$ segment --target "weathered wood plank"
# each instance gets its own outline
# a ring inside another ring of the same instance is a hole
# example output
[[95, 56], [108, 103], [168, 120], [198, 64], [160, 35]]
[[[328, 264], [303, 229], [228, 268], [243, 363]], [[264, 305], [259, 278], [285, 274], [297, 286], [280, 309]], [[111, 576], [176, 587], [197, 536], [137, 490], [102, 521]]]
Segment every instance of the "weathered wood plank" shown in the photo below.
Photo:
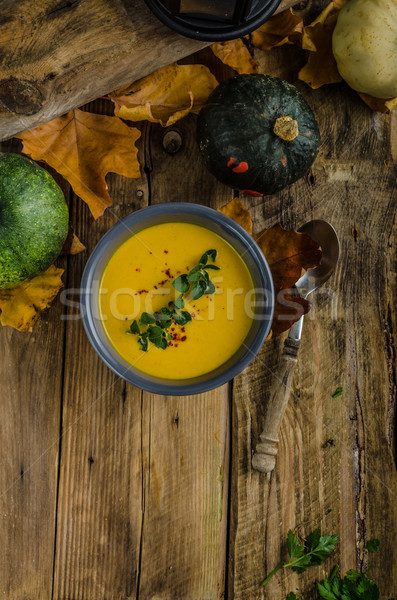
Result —
[[[224, 597], [225, 587], [227, 514], [229, 459], [229, 387], [226, 385], [208, 393], [190, 397], [174, 398], [143, 394], [143, 403], [151, 409], [145, 413], [146, 431], [145, 438], [145, 519], [142, 535], [140, 597], [161, 599], [182, 598], [187, 600], [216, 599]], [[218, 207], [232, 198], [232, 191], [219, 184], [204, 170], [195, 141], [195, 117], [191, 116], [165, 130], [154, 126], [150, 142], [150, 177], [151, 203], [174, 201], [189, 201]], [[171, 132], [173, 140], [181, 143], [180, 150], [175, 153], [165, 151]]]
[[[57, 493], [61, 397], [62, 393], [64, 324], [60, 321], [62, 307], [58, 297], [49, 310], [44, 313], [31, 334], [25, 334], [8, 327], [0, 327], [0, 438], [1, 458], [0, 481], [0, 536], [2, 541], [0, 549], [0, 595], [13, 600], [24, 600], [28, 598], [51, 599]], [[19, 142], [13, 141], [1, 146], [2, 151], [19, 151]], [[63, 257], [57, 260], [57, 265], [65, 268], [67, 260]], [[67, 193], [67, 188], [57, 176], [58, 182]]]
[[[373, 114], [346, 85], [333, 86], [314, 92], [298, 84], [317, 115], [323, 140], [319, 156], [308, 176], [277, 197], [254, 203], [255, 226], [257, 230], [280, 219], [285, 227], [294, 227], [314, 218], [324, 218], [333, 223], [341, 239], [342, 255], [337, 271], [327, 286], [313, 296], [314, 309], [306, 319], [291, 399], [281, 428], [278, 464], [272, 476], [267, 477], [252, 470], [250, 460], [261, 429], [261, 407], [273, 378], [281, 348], [280, 339], [266, 345], [253, 365], [234, 381], [233, 418], [229, 584], [230, 598], [247, 600], [265, 598], [284, 600], [288, 592], [295, 591], [303, 599], [313, 598], [315, 581], [327, 576], [335, 563], [339, 563], [343, 572], [350, 568], [365, 568], [368, 562], [363, 548], [367, 540], [377, 536], [382, 541], [378, 556], [371, 557], [373, 579], [378, 582], [383, 598], [392, 595], [397, 588], [397, 574], [393, 566], [397, 557], [395, 548], [397, 476], [393, 458], [396, 391], [395, 341], [394, 337], [396, 294], [395, 205], [395, 172], [389, 147], [390, 116]], [[289, 527], [305, 535], [317, 527], [328, 533], [340, 533], [340, 545], [332, 560], [301, 575], [280, 572], [265, 589], [260, 587], [261, 580], [286, 554], [285, 540]], [[290, 49], [281, 49], [279, 58], [273, 53], [264, 57], [266, 72], [283, 76], [294, 83], [299, 66]], [[338, 398], [330, 397], [340, 384], [344, 393]]]
[[[56, 548], [54, 572], [54, 599], [113, 599], [135, 597], [139, 576], [139, 537], [142, 524], [142, 405], [141, 391], [127, 384], [108, 369], [91, 348], [77, 310], [70, 307], [67, 312], [65, 355], [65, 375], [62, 426], [62, 437]], [[109, 175], [108, 180], [109, 190], [114, 202], [102, 218], [95, 222], [83, 202], [75, 197], [73, 204], [73, 218], [78, 235], [87, 246], [87, 252], [79, 255], [69, 275], [70, 298], [76, 301], [82, 273], [88, 255], [102, 235], [114, 224], [127, 214], [145, 205], [148, 197], [146, 177], [135, 180]]]
[[[143, 0], [49, 0], [33, 3], [28, 0], [0, 0], [0, 141], [52, 119], [177, 60], [205, 47], [208, 43], [190, 39], [175, 33], [161, 23], [149, 10]], [[282, 0], [278, 10], [282, 10], [293, 4], [293, 0]]]

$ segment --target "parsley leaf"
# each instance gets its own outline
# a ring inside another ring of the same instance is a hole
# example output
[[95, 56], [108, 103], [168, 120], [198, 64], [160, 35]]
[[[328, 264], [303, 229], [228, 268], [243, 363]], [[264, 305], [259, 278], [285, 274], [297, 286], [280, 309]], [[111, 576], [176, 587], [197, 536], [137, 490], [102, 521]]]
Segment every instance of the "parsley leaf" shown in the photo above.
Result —
[[338, 539], [338, 535], [328, 536], [330, 535], [321, 535], [320, 529], [316, 529], [307, 537], [302, 545], [299, 540], [292, 530], [288, 530], [287, 541], [287, 546], [289, 555], [291, 559], [290, 562], [281, 561], [271, 573], [266, 578], [262, 583], [264, 587], [280, 568], [284, 568], [291, 567], [293, 571], [300, 573], [304, 572], [309, 566], [313, 566], [320, 565], [323, 561], [327, 559], [335, 548]]
[[129, 332], [134, 334], [135, 333], [140, 334], [140, 329], [138, 324], [136, 320], [135, 320], [131, 323], [130, 327]]
[[334, 398], [338, 397], [342, 394], [343, 390], [343, 388], [339, 386], [338, 386], [335, 391], [332, 395], [331, 397]]
[[190, 285], [186, 274], [183, 274], [179, 276], [172, 282], [173, 287], [178, 291], [182, 293], [186, 293], [190, 289]]
[[286, 600], [299, 600], [299, 599], [294, 592], [291, 592], [287, 595]]
[[376, 552], [380, 544], [380, 543], [379, 539], [374, 538], [374, 539], [369, 540], [366, 545], [366, 549], [370, 552], [372, 553]]
[[139, 320], [139, 325], [144, 326], [142, 325], [150, 324], [154, 324], [156, 320], [154, 316], [152, 314], [145, 312], [143, 312]]

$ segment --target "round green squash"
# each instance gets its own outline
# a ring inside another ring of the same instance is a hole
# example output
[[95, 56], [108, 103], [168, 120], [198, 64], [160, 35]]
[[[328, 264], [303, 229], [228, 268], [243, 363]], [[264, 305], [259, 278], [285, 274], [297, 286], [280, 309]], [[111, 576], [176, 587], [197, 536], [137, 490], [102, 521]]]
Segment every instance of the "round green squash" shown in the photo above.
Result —
[[47, 269], [60, 253], [68, 232], [69, 214], [63, 193], [50, 174], [30, 159], [17, 154], [5, 153], [0, 155], [0, 289], [15, 287], [30, 280]]
[[211, 94], [198, 116], [197, 129], [197, 141], [206, 166], [211, 173], [223, 183], [252, 195], [267, 195], [276, 193], [305, 175], [317, 155], [320, 142], [320, 133], [314, 114], [304, 98], [294, 86], [281, 79], [260, 74], [236, 75], [220, 84]]

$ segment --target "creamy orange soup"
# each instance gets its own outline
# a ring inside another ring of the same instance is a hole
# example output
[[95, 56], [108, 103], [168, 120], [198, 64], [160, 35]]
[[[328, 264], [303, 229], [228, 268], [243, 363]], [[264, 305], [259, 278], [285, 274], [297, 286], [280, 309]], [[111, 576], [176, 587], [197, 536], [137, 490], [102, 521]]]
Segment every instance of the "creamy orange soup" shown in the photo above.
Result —
[[[118, 353], [133, 366], [144, 372], [161, 378], [176, 379], [192, 378], [206, 373], [220, 366], [234, 354], [244, 341], [252, 324], [252, 308], [255, 300], [251, 276], [243, 260], [230, 244], [212, 231], [198, 225], [175, 222], [170, 222], [146, 228], [126, 240], [114, 253], [106, 266], [100, 282], [99, 295], [100, 316], [107, 336]], [[184, 293], [185, 305], [183, 309], [190, 313], [192, 320], [183, 326], [173, 323], [167, 330], [168, 338], [166, 349], [157, 348], [150, 341], [146, 352], [141, 349], [138, 343], [138, 335], [127, 333], [132, 322], [139, 319], [143, 312], [152, 313], [166, 307], [180, 295], [171, 284], [175, 278], [190, 271], [199, 262], [201, 255], [211, 249], [217, 249], [217, 258], [207, 263], [218, 266], [219, 270], [207, 270], [216, 291], [195, 300]]]

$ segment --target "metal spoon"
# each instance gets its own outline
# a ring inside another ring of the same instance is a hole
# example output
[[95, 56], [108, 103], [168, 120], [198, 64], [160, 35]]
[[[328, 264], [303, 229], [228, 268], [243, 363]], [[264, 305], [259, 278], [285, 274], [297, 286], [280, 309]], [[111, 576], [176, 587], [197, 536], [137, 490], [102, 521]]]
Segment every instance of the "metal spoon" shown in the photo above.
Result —
[[[285, 341], [283, 352], [280, 363], [265, 411], [263, 431], [260, 436], [261, 442], [257, 444], [255, 453], [252, 459], [252, 467], [258, 471], [270, 473], [274, 468], [278, 449], [278, 437], [279, 427], [287, 405], [299, 348], [303, 322], [303, 315], [291, 328], [288, 336]], [[322, 250], [322, 256], [320, 265], [312, 269], [308, 269], [295, 285], [299, 292], [300, 296], [304, 298], [324, 284], [332, 274], [338, 262], [340, 250], [339, 240], [335, 230], [328, 222], [321, 220], [314, 220], [302, 226], [298, 231], [309, 234], [320, 246]]]

